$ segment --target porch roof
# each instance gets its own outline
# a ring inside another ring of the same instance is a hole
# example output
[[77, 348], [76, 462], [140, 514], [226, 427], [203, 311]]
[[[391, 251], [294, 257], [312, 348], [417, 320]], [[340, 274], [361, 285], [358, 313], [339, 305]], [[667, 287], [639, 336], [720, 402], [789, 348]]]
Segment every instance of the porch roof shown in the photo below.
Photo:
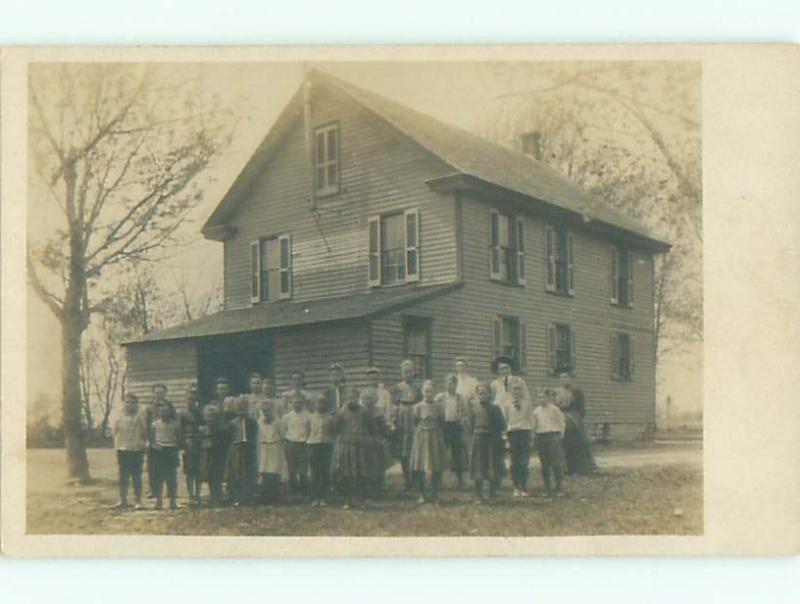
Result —
[[184, 339], [288, 327], [341, 320], [372, 317], [415, 304], [461, 287], [461, 281], [448, 284], [432, 286], [398, 287], [381, 288], [367, 293], [303, 302], [289, 300], [258, 304], [247, 308], [223, 311], [195, 320], [161, 330], [148, 333], [125, 342], [124, 345], [160, 341]]

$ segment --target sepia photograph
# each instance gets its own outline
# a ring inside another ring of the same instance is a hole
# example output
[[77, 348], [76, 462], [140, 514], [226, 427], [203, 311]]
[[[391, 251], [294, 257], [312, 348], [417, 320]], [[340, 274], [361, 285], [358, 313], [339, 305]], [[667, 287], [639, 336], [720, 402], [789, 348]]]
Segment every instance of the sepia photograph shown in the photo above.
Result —
[[703, 459], [703, 284], [702, 72], [700, 60], [283, 61], [240, 62], [31, 62], [27, 69], [27, 233], [25, 533], [29, 535], [100, 535], [398, 537], [702, 536], [704, 532]]

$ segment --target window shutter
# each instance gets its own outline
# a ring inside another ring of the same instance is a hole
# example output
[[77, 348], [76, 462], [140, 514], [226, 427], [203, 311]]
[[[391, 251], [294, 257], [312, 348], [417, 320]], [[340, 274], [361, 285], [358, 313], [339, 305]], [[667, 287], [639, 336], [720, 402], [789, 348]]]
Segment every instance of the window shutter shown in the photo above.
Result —
[[574, 293], [574, 282], [573, 259], [573, 233], [567, 233], [567, 279], [568, 293], [572, 296]]
[[545, 244], [546, 248], [545, 253], [546, 277], [546, 291], [555, 291], [556, 287], [556, 277], [555, 273], [556, 269], [555, 264], [555, 230], [550, 226], [545, 226]]
[[619, 360], [619, 339], [617, 334], [612, 333], [610, 337], [609, 347], [610, 357], [611, 377], [614, 379], [618, 379], [620, 375]]
[[260, 246], [258, 240], [250, 242], [251, 286], [251, 291], [250, 300], [251, 304], [260, 302]]
[[557, 332], [555, 324], [550, 324], [547, 329], [548, 331], [547, 335], [548, 339], [547, 349], [548, 353], [548, 373], [555, 376], [557, 361], [556, 340]]
[[576, 371], [576, 333], [574, 328], [570, 326], [569, 330], [570, 344], [570, 374], [574, 375]]
[[372, 287], [380, 286], [381, 282], [381, 262], [380, 223], [380, 216], [374, 216], [369, 218], [368, 225], [368, 244], [369, 266], [369, 286]]
[[502, 320], [496, 317], [493, 321], [492, 342], [492, 346], [494, 354], [493, 358], [495, 359], [500, 356], [501, 352], [501, 342], [502, 338], [501, 334], [502, 326]]
[[405, 210], [405, 235], [406, 257], [406, 282], [419, 282], [419, 209]]
[[518, 371], [521, 373], [527, 373], [527, 343], [526, 326], [524, 321], [520, 320], [518, 324]]
[[500, 243], [499, 227], [500, 216], [497, 211], [492, 210], [490, 213], [490, 279], [497, 280], [501, 280]]
[[634, 304], [634, 272], [633, 253], [630, 251], [626, 251], [625, 255], [628, 296], [627, 295], [628, 307], [632, 308]]
[[280, 268], [280, 299], [286, 299], [291, 298], [292, 286], [292, 262], [291, 239], [291, 235], [280, 235], [279, 240]]
[[526, 285], [526, 279], [524, 249], [524, 222], [523, 218], [516, 218], [517, 234], [517, 283], [520, 285]]
[[629, 354], [629, 361], [628, 359], [629, 367], [629, 377], [632, 378], [635, 374], [635, 353], [634, 338], [633, 334], [628, 336], [629, 346], [628, 352]]
[[611, 247], [611, 303], [615, 305], [619, 303], [619, 255], [616, 247]]

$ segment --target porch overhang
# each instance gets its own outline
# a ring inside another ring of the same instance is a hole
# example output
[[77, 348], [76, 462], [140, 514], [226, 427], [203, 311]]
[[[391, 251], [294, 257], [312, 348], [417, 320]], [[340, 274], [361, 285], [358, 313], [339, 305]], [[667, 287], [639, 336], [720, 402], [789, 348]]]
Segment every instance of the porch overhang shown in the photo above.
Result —
[[336, 321], [363, 319], [381, 316], [447, 293], [463, 286], [462, 281], [447, 284], [430, 286], [409, 285], [400, 287], [382, 288], [370, 292], [335, 298], [301, 302], [288, 300], [257, 304], [246, 308], [218, 312], [212, 315], [161, 330], [149, 333], [123, 343], [129, 345], [178, 340], [278, 329]]

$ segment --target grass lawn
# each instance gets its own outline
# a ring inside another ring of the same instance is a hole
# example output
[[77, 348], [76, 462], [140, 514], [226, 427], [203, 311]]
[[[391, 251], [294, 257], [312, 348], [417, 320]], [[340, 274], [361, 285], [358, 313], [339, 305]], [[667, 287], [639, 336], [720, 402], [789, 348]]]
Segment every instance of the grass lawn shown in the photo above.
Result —
[[[109, 449], [90, 450], [90, 466], [95, 482], [87, 486], [66, 485], [64, 450], [32, 449], [28, 451], [27, 533], [32, 534], [108, 534], [377, 536], [552, 536], [581, 535], [702, 535], [703, 523], [701, 454], [699, 444], [692, 443], [678, 447], [627, 450], [615, 449], [598, 453], [599, 474], [565, 479], [567, 498], [551, 499], [540, 497], [512, 499], [508, 478], [496, 503], [483, 506], [472, 505], [472, 491], [454, 491], [446, 477], [440, 506], [418, 505], [415, 498], [398, 493], [401, 480], [396, 465], [389, 474], [389, 493], [384, 500], [373, 502], [365, 509], [343, 510], [334, 506], [323, 509], [297, 505], [265, 506], [195, 510], [183, 507], [173, 512], [142, 511], [121, 513], [107, 508], [117, 500], [115, 453]], [[530, 483], [537, 488], [541, 483], [537, 461], [533, 459]]]

